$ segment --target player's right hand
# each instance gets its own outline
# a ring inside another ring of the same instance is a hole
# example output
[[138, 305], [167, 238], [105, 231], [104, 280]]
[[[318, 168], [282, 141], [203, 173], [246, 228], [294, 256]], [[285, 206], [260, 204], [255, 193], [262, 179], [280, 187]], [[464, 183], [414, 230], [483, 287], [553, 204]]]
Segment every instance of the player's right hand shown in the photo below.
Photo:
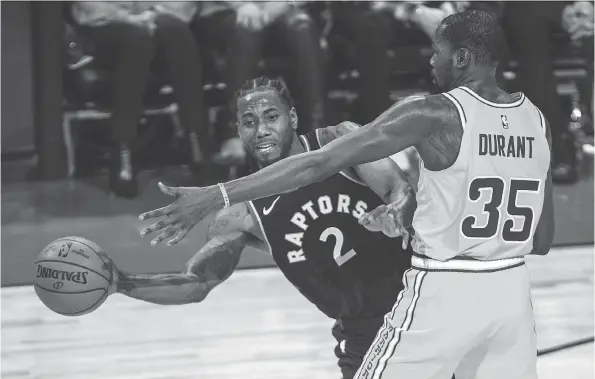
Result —
[[361, 216], [359, 220], [359, 224], [365, 227], [367, 230], [375, 232], [381, 232], [389, 237], [394, 238], [401, 237], [403, 238], [402, 247], [405, 251], [408, 245], [410, 237], [409, 233], [403, 225], [400, 214], [396, 206], [392, 204], [387, 205], [383, 204], [372, 211]]

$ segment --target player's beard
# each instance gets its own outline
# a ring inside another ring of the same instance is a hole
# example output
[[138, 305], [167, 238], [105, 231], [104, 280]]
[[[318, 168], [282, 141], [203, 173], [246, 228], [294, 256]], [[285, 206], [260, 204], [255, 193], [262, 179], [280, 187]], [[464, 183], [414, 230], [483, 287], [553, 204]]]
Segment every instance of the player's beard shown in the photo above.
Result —
[[290, 154], [292, 144], [292, 140], [290, 137], [289, 141], [280, 141], [275, 147], [278, 151], [278, 155], [268, 158], [262, 159], [258, 159], [258, 154], [252, 157], [258, 164], [259, 168], [263, 168], [270, 165], [275, 163], [282, 159], [287, 158]]

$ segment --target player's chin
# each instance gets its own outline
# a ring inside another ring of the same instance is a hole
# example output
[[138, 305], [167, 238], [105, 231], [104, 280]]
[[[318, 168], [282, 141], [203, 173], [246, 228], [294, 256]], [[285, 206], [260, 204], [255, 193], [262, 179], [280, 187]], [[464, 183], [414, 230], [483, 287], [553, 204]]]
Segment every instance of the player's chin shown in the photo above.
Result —
[[254, 155], [259, 162], [268, 165], [274, 163], [280, 159], [281, 151], [276, 145], [271, 148], [267, 150], [254, 149]]

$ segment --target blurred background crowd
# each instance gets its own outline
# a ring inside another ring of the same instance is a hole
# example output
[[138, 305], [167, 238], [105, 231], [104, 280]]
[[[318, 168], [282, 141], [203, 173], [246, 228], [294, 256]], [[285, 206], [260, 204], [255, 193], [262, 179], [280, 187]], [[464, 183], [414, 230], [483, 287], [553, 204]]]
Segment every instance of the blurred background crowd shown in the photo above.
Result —
[[120, 197], [135, 197], [139, 190], [135, 177], [140, 170], [158, 165], [185, 165], [198, 185], [213, 182], [219, 175], [236, 176], [247, 173], [246, 155], [235, 129], [235, 116], [230, 105], [234, 93], [245, 80], [262, 75], [283, 78], [296, 101], [300, 133], [349, 119], [365, 125], [400, 98], [415, 93], [435, 93], [430, 74], [431, 38], [436, 27], [445, 16], [467, 9], [479, 9], [491, 12], [499, 18], [507, 35], [508, 56], [498, 69], [502, 87], [510, 91], [522, 91], [544, 112], [551, 125], [553, 137], [553, 177], [556, 182], [573, 183], [577, 178], [577, 161], [583, 153], [592, 154], [593, 74], [593, 2], [484, 2], [480, 1], [434, 2], [412, 1], [399, 2], [295, 1], [276, 2], [224, 1], [86, 2], [61, 2], [63, 22], [63, 133], [69, 175], [79, 177], [109, 171], [109, 188]]

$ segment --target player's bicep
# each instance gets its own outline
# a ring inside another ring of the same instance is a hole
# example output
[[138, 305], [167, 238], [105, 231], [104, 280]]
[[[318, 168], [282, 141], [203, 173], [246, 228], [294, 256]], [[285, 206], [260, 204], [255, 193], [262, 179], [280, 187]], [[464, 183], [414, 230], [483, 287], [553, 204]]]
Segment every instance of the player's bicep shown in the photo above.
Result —
[[437, 113], [431, 108], [432, 102], [425, 99], [416, 98], [402, 101], [394, 105], [370, 123], [328, 143], [319, 150], [318, 164], [326, 166], [330, 171], [338, 172], [352, 167], [386, 158], [422, 141], [434, 131]]
[[[345, 170], [346, 174], [351, 175], [355, 174], [357, 179], [361, 180], [381, 198], [387, 201], [388, 196], [396, 187], [403, 187], [407, 185], [407, 176], [393, 160], [389, 158], [385, 158], [379, 160], [354, 166], [353, 169]], [[338, 138], [353, 132], [362, 126], [352, 122], [343, 122], [335, 126], [331, 126], [320, 130], [320, 142], [322, 146]]]

